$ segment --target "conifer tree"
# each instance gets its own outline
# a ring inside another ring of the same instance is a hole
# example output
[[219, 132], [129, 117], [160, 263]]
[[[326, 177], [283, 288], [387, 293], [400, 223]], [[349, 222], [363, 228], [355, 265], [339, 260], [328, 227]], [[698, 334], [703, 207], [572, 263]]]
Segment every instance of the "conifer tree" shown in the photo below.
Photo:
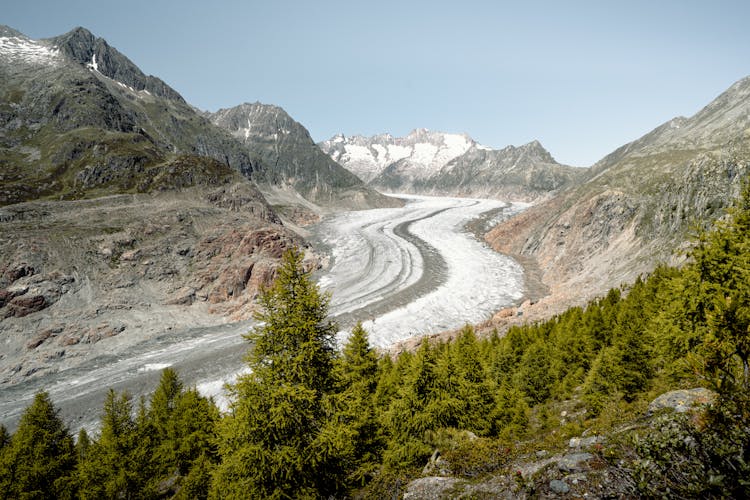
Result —
[[353, 329], [349, 338], [336, 365], [337, 378], [340, 385], [337, 403], [337, 419], [346, 429], [351, 436], [353, 446], [350, 460], [351, 464], [347, 468], [352, 470], [350, 477], [355, 483], [362, 484], [373, 475], [380, 461], [380, 453], [383, 446], [383, 438], [377, 419], [375, 400], [378, 378], [378, 359], [376, 353], [370, 347], [366, 332], [359, 322]]
[[23, 412], [18, 428], [7, 445], [2, 450], [2, 462], [0, 466], [0, 498], [73, 498], [75, 493], [74, 482], [74, 474], [76, 458], [72, 436], [64, 425], [46, 392], [36, 393], [33, 403]]
[[388, 446], [384, 454], [384, 464], [387, 468], [396, 469], [412, 467], [423, 462], [432, 452], [432, 448], [425, 441], [427, 432], [443, 427], [445, 422], [440, 421], [434, 412], [436, 408], [436, 382], [434, 353], [428, 344], [425, 340], [411, 360], [411, 365], [404, 376], [397, 393], [384, 416], [384, 420], [389, 436]]
[[699, 244], [692, 253], [694, 264], [688, 268], [689, 285], [686, 290], [693, 299], [693, 318], [697, 329], [704, 331], [701, 353], [704, 361], [701, 369], [707, 380], [723, 395], [743, 393], [750, 397], [750, 179], [744, 185], [740, 198], [730, 210], [728, 220], [717, 223], [713, 231], [702, 236]]
[[470, 430], [480, 435], [487, 435], [491, 430], [491, 420], [490, 415], [495, 402], [492, 391], [492, 385], [489, 378], [488, 372], [483, 365], [480, 347], [473, 328], [468, 325], [463, 328], [459, 337], [451, 346], [451, 354], [457, 367], [458, 381], [457, 393], [461, 403], [461, 409], [457, 419], [458, 428]]
[[523, 437], [527, 430], [529, 422], [529, 414], [530, 410], [525, 398], [523, 392], [519, 390], [510, 384], [504, 384], [498, 390], [496, 396], [496, 403], [491, 415], [493, 428], [491, 433], [509, 439], [519, 439]]
[[172, 368], [167, 368], [163, 369], [159, 384], [151, 397], [150, 406], [149, 417], [153, 424], [160, 440], [165, 440], [169, 438], [171, 433], [170, 425], [179, 399], [183, 391], [183, 385], [176, 371]]
[[521, 359], [519, 366], [513, 378], [514, 385], [522, 390], [533, 404], [544, 402], [550, 396], [550, 388], [553, 381], [550, 370], [552, 365], [550, 350], [549, 346], [542, 340], [538, 340], [527, 348]]
[[104, 403], [100, 438], [91, 445], [85, 459], [79, 466], [80, 496], [85, 499], [114, 498], [139, 498], [148, 497], [147, 483], [150, 478], [142, 475], [144, 455], [137, 452], [139, 444], [138, 426], [132, 415], [131, 396], [125, 392], [118, 396], [114, 390], [110, 389]]
[[286, 252], [275, 283], [261, 294], [260, 303], [263, 309], [257, 318], [263, 323], [246, 336], [253, 344], [247, 358], [251, 373], [242, 376], [232, 388], [233, 402], [230, 413], [221, 421], [219, 433], [219, 450], [222, 462], [215, 472], [211, 493], [212, 498], [273, 498], [329, 496], [339, 490], [343, 482], [345, 471], [340, 457], [348, 455], [346, 436], [337, 435], [337, 424], [332, 418], [331, 399], [335, 385], [332, 371], [335, 349], [335, 326], [327, 317], [328, 297], [321, 294], [302, 267], [302, 254], [295, 249]]
[[4, 425], [0, 424], [0, 453], [4, 447], [10, 443], [10, 440], [11, 436], [7, 429]]
[[75, 445], [76, 454], [78, 463], [83, 462], [86, 458], [90, 449], [92, 443], [87, 432], [83, 427], [79, 431]]

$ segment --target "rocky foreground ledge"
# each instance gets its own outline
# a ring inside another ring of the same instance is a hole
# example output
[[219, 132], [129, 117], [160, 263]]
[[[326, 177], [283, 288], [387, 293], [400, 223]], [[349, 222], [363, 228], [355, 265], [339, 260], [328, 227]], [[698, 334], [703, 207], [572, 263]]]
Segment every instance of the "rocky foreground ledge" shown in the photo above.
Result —
[[[634, 498], [638, 493], [633, 475], [634, 459], [623, 448], [624, 436], [648, 428], [659, 418], [675, 413], [695, 412], [714, 401], [715, 393], [704, 388], [672, 391], [661, 395], [651, 402], [641, 419], [605, 435], [589, 434], [570, 438], [566, 446], [556, 449], [541, 448], [519, 455], [493, 472], [470, 471], [462, 470], [460, 465], [452, 464], [437, 449], [424, 468], [423, 476], [407, 484], [403, 496], [404, 500], [433, 500], [453, 498], [503, 498], [512, 499], [535, 498]], [[574, 421], [582, 416], [563, 410], [558, 417], [561, 422]], [[467, 439], [477, 439], [470, 435]]]

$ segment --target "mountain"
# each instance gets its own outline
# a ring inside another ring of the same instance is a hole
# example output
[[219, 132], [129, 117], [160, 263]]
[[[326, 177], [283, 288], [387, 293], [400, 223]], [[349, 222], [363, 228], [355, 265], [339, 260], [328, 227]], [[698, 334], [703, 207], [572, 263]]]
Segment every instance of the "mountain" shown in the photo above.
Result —
[[[163, 81], [143, 73], [130, 59], [83, 28], [47, 40], [33, 40], [10, 28], [0, 26], [0, 334], [4, 344], [0, 359], [0, 386], [78, 366], [98, 355], [113, 355], [167, 331], [178, 332], [251, 316], [259, 290], [271, 281], [284, 251], [293, 246], [306, 247], [300, 237], [284, 226], [255, 183], [266, 185], [274, 168], [228, 132], [212, 124]], [[317, 258], [308, 251], [308, 266], [315, 267]]]
[[[323, 153], [316, 145], [307, 130], [279, 107], [257, 103], [247, 103], [205, 115], [213, 124], [229, 132], [258, 157], [266, 168], [254, 177], [275, 205], [283, 210], [286, 203], [297, 204], [296, 193], [319, 206], [357, 209], [380, 206], [396, 206], [398, 201], [388, 198], [364, 186], [361, 180]], [[291, 192], [284, 193], [284, 188], [291, 188]]]
[[388, 134], [377, 135], [369, 138], [361, 136], [346, 137], [341, 134], [319, 144], [322, 150], [366, 182], [372, 182], [391, 165], [402, 160], [407, 160], [408, 164], [402, 169], [404, 176], [412, 178], [424, 177], [440, 169], [453, 159], [468, 151], [475, 143], [471, 138], [463, 134], [449, 134], [421, 129], [416, 129], [404, 138], [395, 138]]
[[450, 134], [419, 129], [402, 138], [395, 138], [387, 134], [367, 138], [360, 136], [348, 137], [338, 135], [320, 144], [322, 150], [377, 189], [385, 191], [443, 195], [497, 197], [512, 200], [528, 201], [543, 198], [579, 177], [581, 170], [558, 164], [539, 142], [535, 141], [519, 147], [509, 146], [501, 150], [494, 150], [477, 143], [466, 134]]
[[750, 160], [750, 78], [745, 78], [732, 86], [691, 118], [679, 117], [669, 121], [640, 138], [617, 149], [588, 169], [580, 183], [567, 188], [555, 197], [532, 207], [518, 216], [500, 225], [487, 235], [488, 241], [498, 250], [535, 261], [544, 281], [552, 290], [550, 301], [570, 303], [601, 293], [614, 286], [633, 281], [638, 274], [651, 271], [657, 262], [676, 263], [680, 260], [679, 250], [689, 246], [693, 228], [706, 226], [722, 215], [727, 204], [737, 196], [741, 183], [747, 180]]
[[129, 59], [83, 28], [77, 28], [62, 36], [46, 40], [32, 40], [13, 30], [4, 27], [0, 35], [0, 157], [3, 173], [3, 191], [0, 195], [0, 205], [41, 198], [73, 199], [123, 192], [144, 192], [158, 188], [148, 181], [178, 156], [188, 156], [208, 169], [205, 159], [217, 160], [212, 165], [225, 171], [234, 170], [248, 177], [259, 167], [259, 161], [228, 134], [197, 114], [176, 92], [157, 78], [144, 75]]

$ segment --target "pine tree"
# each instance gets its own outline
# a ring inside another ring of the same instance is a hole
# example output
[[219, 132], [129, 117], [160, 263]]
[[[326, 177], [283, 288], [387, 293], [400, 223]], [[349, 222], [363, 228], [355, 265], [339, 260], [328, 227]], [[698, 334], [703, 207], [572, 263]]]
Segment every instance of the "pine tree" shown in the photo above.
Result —
[[549, 347], [543, 340], [539, 340], [528, 347], [522, 357], [518, 368], [513, 377], [514, 385], [522, 390], [533, 404], [544, 402], [549, 397], [551, 385], [553, 382], [551, 371], [552, 361]]
[[687, 269], [690, 280], [687, 290], [694, 299], [694, 320], [704, 332], [701, 352], [703, 363], [701, 370], [709, 383], [723, 395], [743, 393], [750, 397], [750, 179], [743, 186], [741, 197], [729, 211], [729, 220], [718, 222], [713, 231], [702, 236], [699, 244], [692, 253], [694, 264]]
[[473, 328], [467, 325], [463, 328], [459, 337], [452, 345], [450, 351], [457, 369], [458, 379], [457, 395], [461, 403], [461, 409], [457, 419], [458, 428], [470, 430], [480, 435], [486, 435], [491, 432], [491, 421], [490, 414], [495, 402], [492, 392], [493, 388], [487, 371], [482, 363], [482, 357], [480, 347]]
[[321, 294], [302, 267], [302, 255], [296, 249], [286, 252], [276, 280], [270, 288], [262, 293], [260, 300], [263, 312], [256, 318], [263, 322], [246, 337], [254, 344], [247, 357], [251, 373], [242, 376], [232, 388], [233, 402], [230, 413], [219, 425], [219, 450], [222, 462], [215, 472], [211, 493], [212, 498], [259, 498], [324, 497], [339, 491], [345, 478], [341, 457], [349, 454], [350, 443], [336, 433], [337, 425], [333, 420], [331, 399], [335, 386], [332, 370], [335, 351], [335, 326], [327, 317], [328, 297]]
[[8, 444], [2, 450], [2, 463], [0, 467], [0, 495], [4, 498], [71, 498], [75, 495], [74, 478], [76, 458], [72, 436], [64, 425], [46, 392], [36, 393], [33, 403], [23, 412], [18, 428]]

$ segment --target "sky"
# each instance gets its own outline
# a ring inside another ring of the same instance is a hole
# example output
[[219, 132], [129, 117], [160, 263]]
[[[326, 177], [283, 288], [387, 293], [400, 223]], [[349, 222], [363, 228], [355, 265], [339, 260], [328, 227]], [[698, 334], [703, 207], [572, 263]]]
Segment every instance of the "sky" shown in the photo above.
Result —
[[52, 37], [82, 25], [126, 55], [146, 73], [160, 77], [197, 108], [212, 111], [254, 101], [280, 106], [306, 127], [317, 142], [337, 134], [370, 135], [387, 132], [400, 137], [417, 128], [467, 134], [484, 145], [497, 148], [539, 140], [560, 163], [587, 167], [612, 151], [674, 117], [693, 115], [736, 81], [750, 75], [750, 2], [745, 0], [493, 1], [392, 0], [346, 1], [275, 0], [215, 1], [1, 0], [0, 21], [34, 38]]

